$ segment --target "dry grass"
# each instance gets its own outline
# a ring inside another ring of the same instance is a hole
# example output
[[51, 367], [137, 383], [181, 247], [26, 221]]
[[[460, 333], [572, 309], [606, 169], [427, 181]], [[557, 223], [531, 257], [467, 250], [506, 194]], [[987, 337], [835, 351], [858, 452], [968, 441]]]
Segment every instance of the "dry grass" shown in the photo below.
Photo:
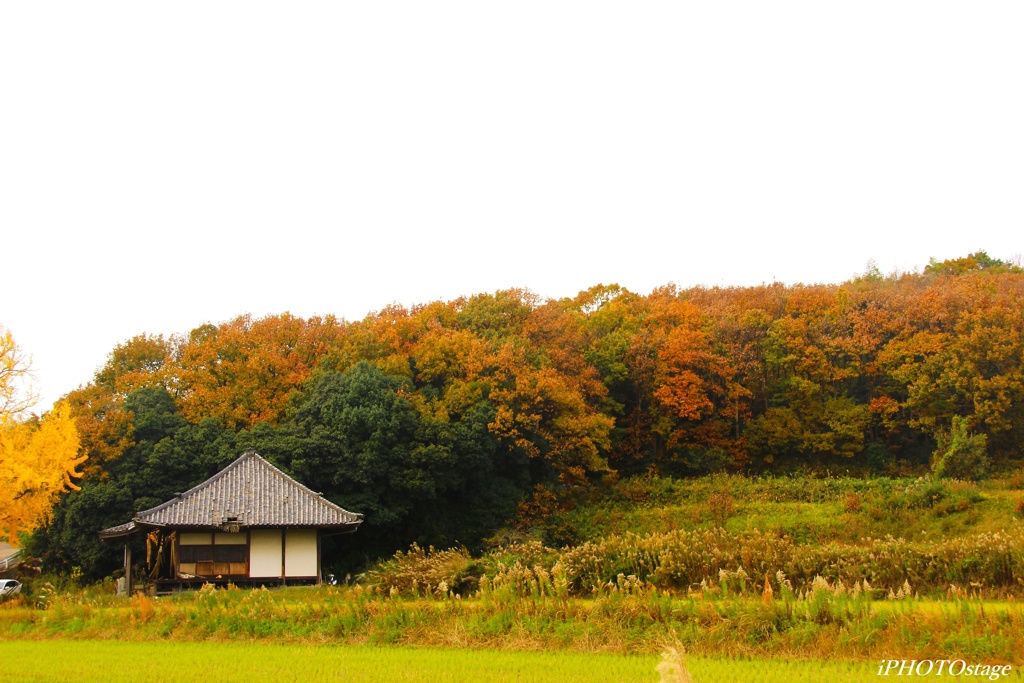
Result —
[[695, 683], [686, 666], [686, 656], [684, 651], [679, 647], [669, 647], [662, 654], [662, 661], [657, 665], [656, 670], [660, 677], [660, 683]]
[[657, 654], [671, 648], [697, 656], [817, 657], [867, 660], [881, 657], [990, 656], [1018, 664], [1024, 652], [1024, 607], [1015, 602], [981, 602], [960, 596], [942, 601], [913, 598], [913, 587], [901, 586], [890, 601], [871, 599], [875, 588], [817, 579], [807, 591], [794, 591], [783, 574], [770, 577], [770, 596], [757, 579], [748, 581], [754, 590], [740, 590], [740, 578], [730, 573], [720, 586], [678, 597], [626, 577], [586, 598], [566, 596], [536, 588], [522, 595], [510, 587], [463, 599], [433, 595], [410, 599], [361, 588], [294, 588], [275, 590], [215, 590], [166, 598], [97, 598], [69, 594], [53, 599], [45, 609], [24, 605], [0, 609], [0, 639], [32, 639], [47, 638], [200, 641], [257, 641], [271, 643], [389, 644], [445, 647]]

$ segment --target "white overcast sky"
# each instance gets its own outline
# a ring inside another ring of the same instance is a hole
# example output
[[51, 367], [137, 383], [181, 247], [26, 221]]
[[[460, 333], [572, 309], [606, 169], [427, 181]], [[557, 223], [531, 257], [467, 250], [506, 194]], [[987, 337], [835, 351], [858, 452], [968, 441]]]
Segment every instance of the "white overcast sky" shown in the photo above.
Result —
[[1024, 252], [1024, 3], [1016, 1], [698, 2], [420, 1], [412, 2], [152, 2], [5, 2], [0, 5], [0, 322], [33, 357], [43, 408], [90, 377], [115, 344], [143, 332], [170, 334], [249, 313], [333, 314], [354, 320], [395, 301], [406, 305], [517, 286], [554, 298], [613, 281], [642, 294], [671, 281], [683, 286], [844, 281], [873, 259], [883, 271], [908, 270], [980, 249], [1005, 260]]

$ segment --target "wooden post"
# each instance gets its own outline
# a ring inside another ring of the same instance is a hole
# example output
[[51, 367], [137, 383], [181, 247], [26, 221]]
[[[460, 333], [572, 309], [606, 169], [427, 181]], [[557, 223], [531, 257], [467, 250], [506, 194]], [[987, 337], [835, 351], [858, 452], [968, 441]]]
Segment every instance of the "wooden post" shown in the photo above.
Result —
[[126, 596], [130, 598], [132, 593], [131, 568], [131, 554], [130, 541], [126, 540], [125, 547], [125, 580]]

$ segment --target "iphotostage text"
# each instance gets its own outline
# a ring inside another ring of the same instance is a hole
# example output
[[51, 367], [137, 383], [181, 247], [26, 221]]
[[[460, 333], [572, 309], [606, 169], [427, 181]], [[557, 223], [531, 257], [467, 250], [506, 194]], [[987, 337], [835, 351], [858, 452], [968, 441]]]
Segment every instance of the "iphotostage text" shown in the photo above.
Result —
[[914, 660], [883, 660], [876, 675], [883, 676], [922, 676], [983, 677], [994, 682], [1004, 676], [1008, 676], [1013, 668], [1009, 665], [969, 664], [963, 660], [934, 660], [930, 659]]

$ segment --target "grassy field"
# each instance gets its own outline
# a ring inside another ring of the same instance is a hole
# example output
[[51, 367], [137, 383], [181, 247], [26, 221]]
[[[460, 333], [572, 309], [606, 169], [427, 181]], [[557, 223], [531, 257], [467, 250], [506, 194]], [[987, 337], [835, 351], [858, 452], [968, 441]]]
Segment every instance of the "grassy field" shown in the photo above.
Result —
[[[928, 479], [715, 476], [688, 481], [648, 477], [620, 481], [600, 491], [569, 491], [557, 505], [476, 557], [461, 549], [412, 548], [371, 569], [356, 586], [251, 590], [207, 588], [174, 596], [115, 598], [112, 583], [78, 587], [67, 577], [31, 580], [22, 596], [0, 603], [0, 658], [3, 673], [26, 681], [179, 680], [168, 671], [218, 669], [206, 679], [230, 681], [270, 676], [275, 680], [388, 681], [658, 681], [659, 655], [675, 648], [689, 653], [687, 668], [695, 681], [878, 681], [877, 668], [882, 659], [962, 659], [969, 663], [1024, 665], [1024, 532], [1021, 476], [979, 484]], [[117, 661], [130, 662], [131, 679], [117, 674]]]
[[641, 477], [625, 479], [607, 490], [572, 501], [543, 522], [550, 534], [575, 543], [628, 533], [640, 534], [678, 529], [689, 530], [720, 525], [733, 534], [755, 529], [790, 536], [797, 544], [832, 542], [856, 544], [868, 538], [901, 537], [908, 539], [948, 539], [1002, 531], [1021, 522], [1020, 506], [1024, 496], [1024, 475], [977, 483], [914, 477], [900, 478], [812, 477], [804, 476], [754, 477], [721, 474], [692, 479]]
[[513, 652], [391, 647], [313, 646], [224, 642], [187, 643], [47, 640], [0, 643], [0, 658], [5, 676], [14, 680], [92, 683], [111, 681], [149, 683], [197, 678], [221, 683], [250, 682], [256, 680], [283, 681], [366, 682], [427, 681], [438, 683], [535, 681], [545, 683], [585, 681], [634, 683], [657, 681], [656, 657], [624, 656], [554, 652]]
[[[632, 656], [592, 653], [508, 651], [386, 647], [274, 645], [235, 642], [187, 643], [48, 640], [0, 642], [0, 659], [5, 677], [19, 681], [95, 683], [156, 683], [182, 680], [181, 672], [189, 672], [189, 677], [228, 683], [250, 683], [254, 680], [371, 683], [418, 682], [441, 683], [603, 683], [649, 683], [680, 680], [667, 670], [663, 676], [656, 670], [662, 659], [656, 656]], [[696, 683], [745, 681], [752, 683], [791, 683], [877, 681], [877, 664], [837, 661], [700, 658], [691, 656], [682, 664]], [[1019, 673], [1002, 680], [1022, 680]]]

